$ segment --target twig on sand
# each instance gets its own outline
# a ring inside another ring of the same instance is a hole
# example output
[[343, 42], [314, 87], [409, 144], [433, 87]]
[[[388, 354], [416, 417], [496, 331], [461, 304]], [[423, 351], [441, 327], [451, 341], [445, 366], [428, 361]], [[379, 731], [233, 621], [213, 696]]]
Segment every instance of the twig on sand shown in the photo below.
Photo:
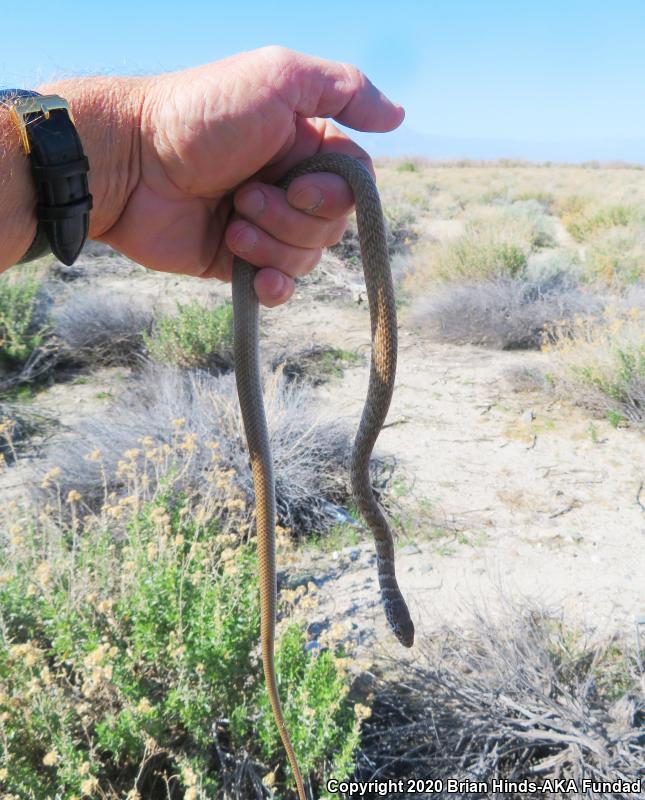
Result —
[[640, 508], [642, 512], [645, 512], [645, 506], [641, 501], [640, 497], [643, 489], [644, 487], [644, 483], [642, 480], [637, 491], [636, 498], [636, 502], [637, 504]]
[[579, 505], [578, 501], [572, 500], [570, 504], [565, 508], [553, 513], [549, 515], [549, 519], [553, 519], [563, 515], [571, 511]]

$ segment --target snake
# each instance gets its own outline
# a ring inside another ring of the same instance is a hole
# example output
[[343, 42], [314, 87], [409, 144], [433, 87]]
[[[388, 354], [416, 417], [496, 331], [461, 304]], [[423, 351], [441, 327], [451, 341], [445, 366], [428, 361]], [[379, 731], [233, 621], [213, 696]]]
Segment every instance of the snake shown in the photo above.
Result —
[[[394, 389], [397, 355], [397, 317], [385, 226], [379, 193], [369, 170], [360, 159], [340, 153], [324, 153], [310, 157], [293, 167], [275, 185], [285, 190], [296, 177], [317, 172], [334, 173], [346, 180], [353, 191], [358, 231], [371, 322], [371, 360], [367, 395], [351, 455], [350, 482], [355, 503], [374, 537], [380, 593], [387, 622], [398, 640], [406, 648], [414, 643], [414, 625], [396, 579], [393, 537], [386, 518], [378, 503], [370, 481], [369, 466], [371, 454], [388, 412]], [[236, 255], [233, 265], [232, 283], [234, 356], [236, 385], [250, 461], [255, 499], [255, 515], [260, 597], [260, 635], [263, 671], [273, 716], [296, 783], [299, 800], [306, 800], [303, 780], [285, 722], [279, 695], [274, 659], [277, 595], [275, 538], [276, 504], [272, 454], [263, 399], [259, 347], [259, 304], [254, 288], [255, 267]]]

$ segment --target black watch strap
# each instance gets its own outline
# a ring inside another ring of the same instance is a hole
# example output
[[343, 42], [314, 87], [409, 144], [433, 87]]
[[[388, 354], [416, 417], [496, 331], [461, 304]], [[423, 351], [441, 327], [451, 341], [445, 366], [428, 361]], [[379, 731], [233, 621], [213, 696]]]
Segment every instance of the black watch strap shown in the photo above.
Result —
[[89, 190], [87, 175], [89, 164], [66, 101], [55, 95], [43, 96], [30, 90], [0, 90], [0, 102], [9, 107], [19, 129], [24, 149], [29, 156], [37, 194], [36, 212], [38, 227], [34, 241], [19, 263], [30, 261], [43, 255], [50, 249], [58, 259], [70, 266], [77, 258], [87, 238], [92, 200]]

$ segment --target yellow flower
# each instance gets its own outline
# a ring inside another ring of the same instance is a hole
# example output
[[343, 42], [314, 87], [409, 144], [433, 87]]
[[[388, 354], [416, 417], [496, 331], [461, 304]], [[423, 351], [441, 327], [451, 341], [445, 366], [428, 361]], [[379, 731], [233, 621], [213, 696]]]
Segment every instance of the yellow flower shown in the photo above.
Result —
[[34, 577], [38, 583], [44, 586], [48, 586], [51, 580], [51, 566], [48, 562], [42, 561], [36, 569], [34, 573]]
[[97, 605], [97, 610], [101, 613], [105, 614], [109, 614], [112, 609], [113, 601], [107, 598], [100, 601]]
[[193, 432], [185, 435], [183, 442], [177, 446], [179, 449], [183, 449], [191, 452], [195, 450], [197, 446], [196, 444], [197, 434]]
[[172, 420], [172, 425], [177, 428], [179, 428], [185, 425], [186, 423], [186, 419], [184, 418], [177, 418]]
[[82, 776], [89, 774], [90, 770], [90, 763], [88, 762], [84, 762], [79, 768], [78, 772]]
[[14, 645], [9, 648], [10, 657], [15, 660], [20, 660], [28, 667], [34, 666], [38, 662], [42, 655], [42, 651], [30, 642]]
[[53, 467], [44, 475], [43, 480], [41, 486], [43, 488], [48, 488], [51, 481], [54, 480], [60, 476], [62, 471], [61, 471], [60, 467]]
[[372, 716], [372, 711], [370, 707], [364, 705], [357, 702], [354, 706], [354, 711], [358, 720], [362, 720], [367, 719]]
[[[16, 547], [20, 546], [24, 541], [24, 537], [19, 533], [10, 533], [10, 541], [13, 546]], [[17, 525], [13, 527], [18, 527]]]
[[67, 503], [71, 505], [77, 503], [81, 500], [81, 494], [77, 490], [73, 489], [68, 492], [67, 498]]
[[91, 795], [98, 787], [98, 781], [96, 777], [92, 776], [92, 777], [87, 779], [82, 782], [80, 788], [83, 795]]
[[153, 710], [152, 706], [147, 698], [142, 698], [137, 705], [136, 709], [138, 713], [147, 714]]
[[2, 768], [1, 770], [0, 768], [0, 780], [6, 780], [8, 777], [8, 771], [6, 768]]
[[134, 448], [127, 450], [124, 452], [124, 456], [129, 460], [133, 460], [137, 459], [141, 452], [139, 448]]
[[43, 758], [42, 763], [46, 766], [55, 766], [59, 759], [59, 754], [55, 751], [49, 751]]
[[99, 461], [102, 457], [102, 452], [99, 448], [95, 449], [85, 456], [85, 459], [89, 461]]
[[265, 775], [262, 779], [262, 784], [268, 788], [268, 789], [272, 789], [275, 785], [276, 780], [276, 776], [274, 770]]
[[195, 786], [198, 782], [198, 778], [196, 774], [190, 765], [188, 765], [182, 769], [182, 778], [187, 787]]

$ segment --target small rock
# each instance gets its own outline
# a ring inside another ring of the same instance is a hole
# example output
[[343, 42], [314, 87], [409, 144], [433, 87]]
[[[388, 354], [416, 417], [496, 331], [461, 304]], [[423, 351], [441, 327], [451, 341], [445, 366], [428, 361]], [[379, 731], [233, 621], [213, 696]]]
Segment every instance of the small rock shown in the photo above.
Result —
[[356, 547], [350, 547], [352, 546], [343, 548], [342, 553], [348, 557], [352, 562], [358, 560], [360, 556], [360, 549]]
[[313, 621], [308, 624], [307, 629], [308, 634], [313, 638], [318, 637], [328, 626], [328, 621]]
[[426, 574], [430, 572], [434, 569], [432, 564], [428, 563], [426, 563], [421, 566], [419, 571], [423, 574]]
[[401, 548], [400, 553], [403, 555], [415, 555], [421, 553], [420, 549], [417, 545], [413, 544], [408, 544]]
[[532, 409], [527, 409], [522, 413], [521, 418], [522, 422], [527, 423], [531, 423], [535, 419], [535, 415]]

